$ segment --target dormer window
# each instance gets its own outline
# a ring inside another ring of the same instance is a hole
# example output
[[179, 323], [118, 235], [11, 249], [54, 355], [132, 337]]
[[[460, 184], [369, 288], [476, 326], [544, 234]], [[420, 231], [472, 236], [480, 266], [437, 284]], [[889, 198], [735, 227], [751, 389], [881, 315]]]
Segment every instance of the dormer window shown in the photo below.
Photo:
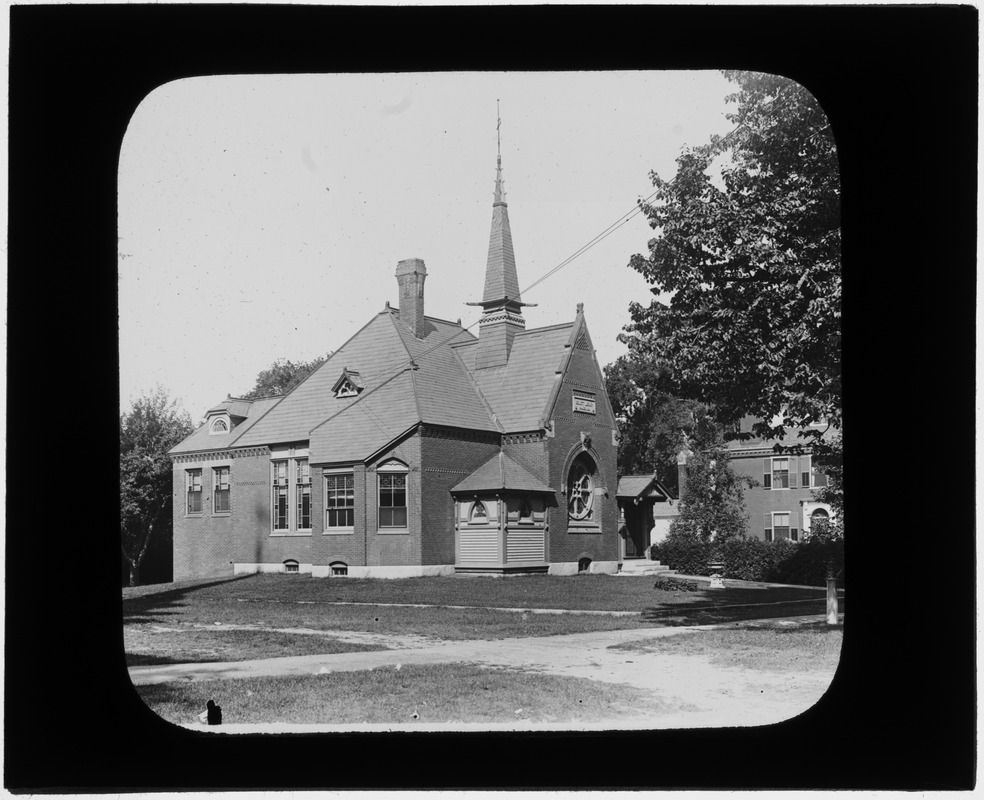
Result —
[[365, 384], [359, 373], [345, 368], [340, 376], [332, 388], [336, 398], [343, 398], [356, 396], [363, 389]]
[[223, 416], [219, 416], [212, 421], [209, 428], [209, 435], [228, 433], [230, 429], [228, 417]]
[[354, 385], [350, 381], [346, 380], [342, 384], [336, 391], [336, 397], [349, 397], [358, 395], [358, 391]]

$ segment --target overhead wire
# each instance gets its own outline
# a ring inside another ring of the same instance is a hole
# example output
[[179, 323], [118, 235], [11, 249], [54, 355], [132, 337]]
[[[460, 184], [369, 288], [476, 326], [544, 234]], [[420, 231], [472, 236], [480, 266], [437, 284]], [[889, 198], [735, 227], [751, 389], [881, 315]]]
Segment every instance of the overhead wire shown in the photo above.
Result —
[[[601, 232], [519, 292], [519, 296], [526, 294], [583, 255], [609, 236], [614, 233], [636, 216], [643, 212], [644, 206], [658, 193], [658, 189], [645, 198], [639, 200], [631, 211], [625, 213]], [[380, 379], [381, 383], [394, 375], [416, 365], [417, 360], [423, 358], [433, 351], [450, 343], [479, 324], [483, 317], [479, 316], [472, 323], [430, 346], [416, 355], [411, 354], [408, 360], [400, 361], [398, 367]], [[710, 147], [713, 152], [720, 153], [742, 128], [748, 127], [746, 123], [739, 123], [735, 128], [711, 143]], [[762, 112], [778, 110], [792, 97], [791, 93], [780, 94], [762, 106]], [[810, 140], [830, 126], [828, 125], [811, 135]], [[671, 184], [676, 180], [675, 176], [670, 182]]]

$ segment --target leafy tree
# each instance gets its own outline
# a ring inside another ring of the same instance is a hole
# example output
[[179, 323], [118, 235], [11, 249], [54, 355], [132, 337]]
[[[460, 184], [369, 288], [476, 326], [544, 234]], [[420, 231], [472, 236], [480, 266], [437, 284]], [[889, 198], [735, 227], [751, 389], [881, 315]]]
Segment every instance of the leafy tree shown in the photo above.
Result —
[[[653, 284], [653, 294], [671, 293], [669, 306], [655, 300], [647, 306], [632, 302], [623, 342], [668, 368], [681, 394], [713, 405], [720, 421], [730, 424], [747, 415], [759, 419], [753, 433], [768, 439], [782, 438], [787, 428], [805, 431], [810, 423], [824, 419], [837, 430], [841, 422], [841, 253], [839, 172], [833, 135], [821, 106], [803, 86], [780, 76], [735, 71], [724, 73], [739, 89], [727, 99], [737, 107], [728, 117], [737, 126], [729, 135], [683, 151], [677, 160], [678, 174], [671, 181], [650, 173], [655, 189], [652, 201], [639, 203], [657, 234], [649, 243], [649, 253], [633, 255], [629, 264]], [[815, 453], [825, 447], [817, 440]]]
[[606, 389], [620, 427], [618, 458], [618, 474], [655, 474], [672, 492], [678, 489], [677, 455], [684, 448], [711, 446], [720, 436], [706, 406], [701, 403], [675, 396], [667, 369], [652, 360], [631, 353], [604, 367]]
[[254, 388], [244, 395], [243, 399], [253, 399], [286, 394], [306, 378], [325, 361], [326, 357], [318, 357], [308, 362], [301, 361], [296, 363], [286, 359], [278, 359], [267, 369], [263, 370], [258, 374]]
[[688, 459], [687, 480], [679, 505], [680, 513], [670, 526], [669, 537], [682, 536], [709, 542], [719, 543], [735, 538], [744, 538], [748, 517], [745, 507], [744, 489], [755, 484], [752, 479], [736, 474], [730, 466], [727, 453], [719, 447], [692, 453]]
[[129, 566], [129, 580], [132, 587], [139, 582], [140, 566], [155, 539], [171, 536], [172, 514], [172, 464], [167, 454], [169, 449], [192, 433], [194, 428], [187, 412], [178, 409], [176, 402], [169, 399], [165, 390], [158, 386], [152, 393], [136, 400], [129, 411], [120, 415], [120, 498], [121, 506], [120, 527], [122, 555]]

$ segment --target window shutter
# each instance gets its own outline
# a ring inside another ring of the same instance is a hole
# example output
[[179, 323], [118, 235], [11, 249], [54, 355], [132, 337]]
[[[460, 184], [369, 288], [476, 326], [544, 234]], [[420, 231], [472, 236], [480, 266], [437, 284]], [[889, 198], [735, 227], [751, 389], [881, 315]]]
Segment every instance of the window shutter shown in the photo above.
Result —
[[799, 487], [799, 457], [790, 457], [789, 462], [789, 488], [794, 489]]
[[764, 513], [764, 523], [765, 541], [772, 541], [772, 513]]
[[802, 488], [810, 488], [811, 484], [811, 472], [812, 460], [810, 456], [805, 456], [800, 458], [800, 473], [802, 477]]
[[814, 473], [814, 485], [817, 487], [827, 487], [827, 477], [825, 473], [819, 470]]
[[[763, 465], [763, 485], [764, 489], [771, 489], [772, 471], [772, 458], [765, 458]], [[771, 529], [771, 521], [766, 527]]]

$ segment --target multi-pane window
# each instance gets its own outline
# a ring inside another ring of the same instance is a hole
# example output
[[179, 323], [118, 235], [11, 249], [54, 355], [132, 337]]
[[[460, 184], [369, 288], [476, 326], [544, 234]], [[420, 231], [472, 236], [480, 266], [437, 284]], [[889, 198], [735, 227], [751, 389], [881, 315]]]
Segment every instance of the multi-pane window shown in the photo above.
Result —
[[772, 489], [782, 489], [789, 488], [789, 458], [774, 458], [772, 464]]
[[187, 514], [200, 514], [202, 511], [202, 469], [187, 470], [186, 472]]
[[325, 504], [326, 514], [325, 529], [354, 527], [354, 479], [352, 474], [342, 475], [325, 475]]
[[798, 531], [796, 527], [793, 527], [792, 514], [788, 511], [765, 513], [765, 537], [766, 541], [777, 541], [785, 539], [793, 541], [798, 541]]
[[273, 531], [284, 531], [289, 530], [288, 461], [272, 461], [273, 476], [272, 483], [272, 501]]
[[296, 518], [297, 528], [301, 530], [309, 530], [311, 526], [311, 483], [309, 463], [307, 459], [296, 459], [295, 464]]
[[379, 528], [407, 528], [407, 473], [394, 473], [378, 472], [379, 510]]
[[214, 513], [227, 513], [231, 511], [230, 498], [230, 466], [213, 468], [213, 507]]

